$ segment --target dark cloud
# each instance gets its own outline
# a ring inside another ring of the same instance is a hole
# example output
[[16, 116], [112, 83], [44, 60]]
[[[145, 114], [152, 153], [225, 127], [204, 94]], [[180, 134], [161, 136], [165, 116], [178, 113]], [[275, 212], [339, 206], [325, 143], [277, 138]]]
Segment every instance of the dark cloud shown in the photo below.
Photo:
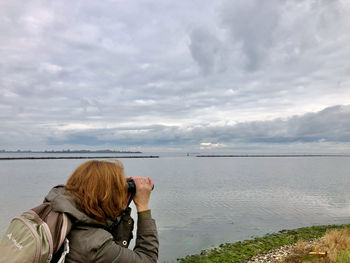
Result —
[[350, 106], [333, 106], [316, 113], [309, 113], [299, 116], [295, 116], [285, 119], [277, 119], [269, 121], [265, 121], [249, 122], [217, 127], [204, 126], [184, 128], [177, 126], [156, 125], [130, 128], [89, 130], [78, 132], [66, 132], [61, 134], [61, 138], [49, 138], [49, 144], [58, 145], [66, 144], [77, 145], [92, 145], [96, 146], [109, 144], [116, 145], [128, 145], [132, 146], [139, 145], [154, 145], [158, 146], [177, 145], [192, 147], [199, 147], [201, 143], [206, 142], [228, 146], [235, 143], [285, 144], [296, 143], [341, 142], [350, 143]]
[[128, 146], [134, 146], [141, 145], [139, 146], [150, 145], [158, 146], [171, 145], [177, 145], [182, 144], [190, 140], [185, 135], [182, 130], [178, 127], [159, 125], [153, 125], [149, 126], [133, 127], [128, 128], [110, 129], [93, 129], [80, 132], [64, 132], [56, 137], [48, 137], [48, 144], [53, 145], [91, 145], [96, 146], [105, 145]]
[[222, 21], [224, 27], [228, 30], [232, 40], [233, 41], [238, 43], [246, 57], [246, 67], [250, 72], [258, 69], [262, 66], [265, 59], [273, 46], [276, 30], [280, 21], [281, 7], [281, 1], [274, 0], [272, 1], [264, 2], [256, 0], [251, 1], [238, 0], [240, 1], [228, 2], [222, 12]]
[[210, 74], [216, 72], [225, 70], [224, 65], [225, 54], [225, 50], [221, 42], [206, 28], [195, 28], [191, 33], [191, 43], [189, 47], [193, 58], [198, 64], [201, 70], [201, 73], [205, 75]]
[[192, 31], [190, 49], [193, 58], [198, 64], [203, 73], [211, 74], [214, 66], [222, 68], [226, 70], [243, 69], [249, 72], [255, 72], [280, 62], [288, 64], [297, 63], [305, 54], [322, 46], [333, 39], [339, 39], [349, 25], [346, 16], [346, 10], [342, 1], [317, 1], [299, 2], [294, 0], [282, 1], [275, 0], [264, 2], [257, 0], [224, 1], [218, 12], [218, 21], [215, 27], [211, 26], [197, 28]]

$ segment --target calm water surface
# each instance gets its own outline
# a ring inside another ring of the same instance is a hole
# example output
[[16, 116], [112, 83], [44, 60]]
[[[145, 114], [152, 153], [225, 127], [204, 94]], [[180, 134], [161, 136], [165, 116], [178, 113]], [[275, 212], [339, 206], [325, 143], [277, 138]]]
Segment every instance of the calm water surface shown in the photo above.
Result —
[[[340, 157], [230, 158], [162, 157], [158, 159], [122, 159], [127, 175], [152, 177], [156, 185], [151, 200], [152, 215], [156, 218], [160, 237], [160, 262], [172, 262], [179, 258], [225, 242], [232, 242], [282, 230], [318, 224], [333, 224], [350, 223], [350, 163], [348, 157]], [[16, 161], [0, 161], [0, 233], [2, 237], [11, 218], [40, 203], [52, 186], [64, 183], [75, 168], [86, 160], [20, 160]]]

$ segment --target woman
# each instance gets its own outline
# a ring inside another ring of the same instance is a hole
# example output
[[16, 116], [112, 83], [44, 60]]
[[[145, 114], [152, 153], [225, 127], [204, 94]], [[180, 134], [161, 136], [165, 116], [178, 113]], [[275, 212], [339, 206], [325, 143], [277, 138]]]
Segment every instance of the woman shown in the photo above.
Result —
[[133, 199], [138, 213], [137, 234], [135, 247], [132, 251], [127, 248], [132, 237], [133, 224], [134, 222], [130, 215], [131, 210], [128, 206], [130, 195], [127, 190], [127, 183], [122, 164], [117, 161], [113, 162], [92, 160], [81, 164], [70, 177], [65, 185], [53, 188], [45, 198], [45, 202], [51, 202], [53, 209], [58, 212], [65, 212], [72, 222], [72, 230], [68, 236], [70, 251], [66, 258], [66, 263], [77, 262], [86, 263], [90, 262], [107, 263], [128, 262], [132, 263], [147, 262], [157, 262], [159, 244], [155, 221], [152, 217], [148, 204], [153, 186], [151, 178], [133, 177], [136, 187], [136, 193]]

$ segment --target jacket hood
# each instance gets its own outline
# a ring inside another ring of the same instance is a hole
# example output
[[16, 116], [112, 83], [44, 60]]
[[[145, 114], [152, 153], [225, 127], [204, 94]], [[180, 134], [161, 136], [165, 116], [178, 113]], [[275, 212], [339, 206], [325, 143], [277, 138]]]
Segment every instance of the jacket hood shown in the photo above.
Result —
[[101, 222], [92, 218], [87, 215], [77, 207], [76, 203], [73, 198], [64, 187], [63, 185], [58, 185], [50, 190], [44, 201], [46, 202], [50, 202], [54, 211], [59, 212], [63, 212], [69, 215], [72, 221], [75, 223], [79, 222], [80, 223], [90, 225], [96, 225], [105, 226], [110, 224], [108, 223], [104, 224]]

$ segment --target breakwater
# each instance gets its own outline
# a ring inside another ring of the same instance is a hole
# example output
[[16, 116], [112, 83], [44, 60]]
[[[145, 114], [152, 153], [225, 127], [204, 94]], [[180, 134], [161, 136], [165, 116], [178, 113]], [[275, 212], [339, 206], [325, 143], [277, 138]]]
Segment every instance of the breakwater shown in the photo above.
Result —
[[350, 157], [350, 155], [334, 155], [316, 154], [270, 154], [272, 155], [266, 154], [249, 154], [247, 155], [196, 155], [196, 157], [237, 157]]
[[146, 156], [53, 156], [33, 157], [29, 157], [31, 156], [25, 157], [0, 157], [0, 160], [32, 160], [51, 159], [109, 159], [132, 158], [159, 158], [159, 156], [148, 155]]

